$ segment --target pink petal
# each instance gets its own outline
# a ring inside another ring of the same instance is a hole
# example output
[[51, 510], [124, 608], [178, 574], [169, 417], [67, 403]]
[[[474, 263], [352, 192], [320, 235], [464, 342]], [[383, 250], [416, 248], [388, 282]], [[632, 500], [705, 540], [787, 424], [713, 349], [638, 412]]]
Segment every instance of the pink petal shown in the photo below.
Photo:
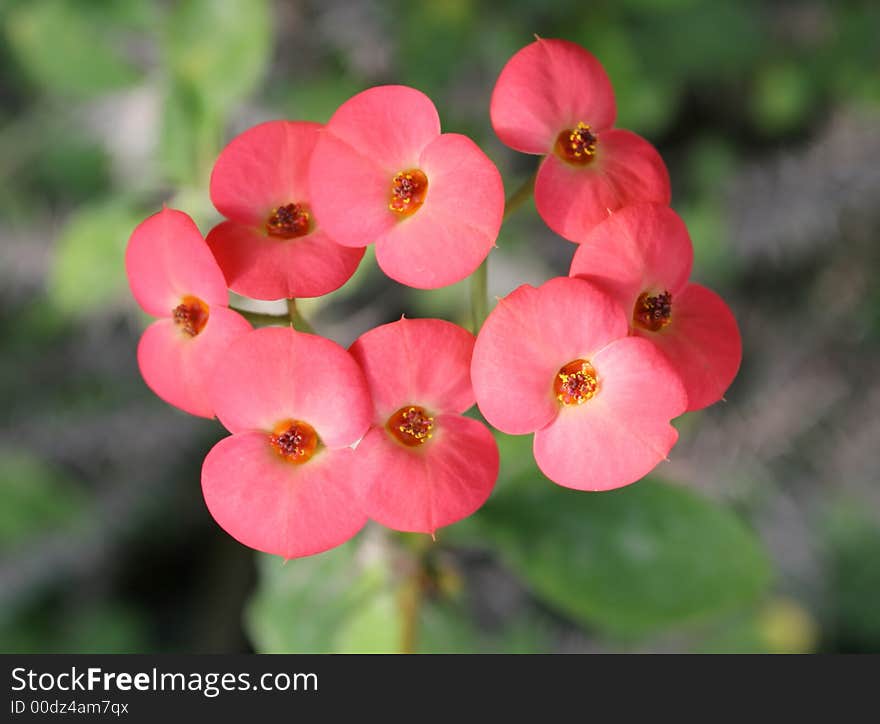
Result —
[[742, 356], [741, 338], [735, 318], [727, 305], [717, 294], [701, 285], [690, 283], [672, 301], [671, 323], [657, 333], [637, 328], [636, 333], [654, 342], [666, 355], [682, 378], [689, 400], [688, 411], [701, 409], [721, 399], [738, 372]]
[[555, 277], [538, 288], [523, 285], [499, 302], [486, 321], [476, 340], [471, 371], [475, 394], [480, 410], [490, 424], [508, 434], [525, 434], [544, 427], [556, 417], [560, 406], [554, 395], [553, 386], [556, 375], [563, 366], [576, 359], [589, 359], [611, 341], [627, 335], [629, 322], [621, 307], [609, 296], [583, 280]]
[[326, 132], [321, 137], [313, 153], [309, 169], [309, 185], [312, 208], [322, 227], [335, 242], [348, 246], [362, 247], [373, 243], [396, 225], [398, 219], [389, 207], [393, 177], [399, 169], [389, 170], [381, 159], [365, 155], [363, 151]]
[[693, 248], [686, 226], [679, 216], [670, 208], [656, 204], [637, 204], [619, 210], [593, 228], [578, 247], [572, 262], [570, 274], [594, 283], [612, 295], [627, 310], [632, 310], [638, 297], [646, 290], [654, 294], [667, 290], [675, 297], [687, 282], [692, 266]]
[[210, 306], [227, 306], [228, 298], [225, 279], [196, 225], [189, 216], [180, 211], [165, 208], [137, 225], [129, 240], [125, 256], [126, 269], [132, 293], [139, 305], [149, 314], [159, 317], [170, 317], [173, 311], [181, 302], [182, 297], [190, 295], [198, 297]]
[[500, 229], [504, 208], [504, 191], [502, 179], [496, 167], [471, 139], [458, 134], [445, 134], [436, 138], [422, 153], [418, 166], [428, 177], [428, 192], [424, 205], [411, 216], [401, 219], [378, 240], [376, 250], [378, 264], [388, 276], [402, 283], [419, 288], [436, 288], [457, 282], [469, 275], [480, 265], [494, 245]]
[[366, 517], [357, 504], [352, 482], [355, 478], [354, 451], [350, 449], [322, 450], [306, 463], [293, 464], [283, 460], [275, 453], [264, 432], [239, 432], [218, 442], [205, 459], [202, 470], [202, 488], [206, 504], [212, 516], [224, 530], [243, 544], [255, 549], [289, 558], [311, 555], [337, 546], [354, 536], [366, 522]]
[[307, 173], [309, 159], [318, 137], [321, 125], [316, 123], [277, 120], [260, 124], [249, 129], [234, 138], [219, 155], [211, 176], [210, 195], [215, 207], [225, 217], [240, 224], [262, 228], [273, 211], [281, 205], [308, 202]]
[[413, 88], [398, 85], [372, 87], [355, 95], [339, 107], [327, 124], [327, 132], [347, 144], [365, 157], [372, 159], [389, 173], [389, 183], [394, 174], [398, 171], [416, 167], [422, 150], [440, 134], [440, 120], [433, 102], [423, 93]]
[[340, 287], [352, 276], [364, 254], [364, 250], [345, 247], [335, 243], [320, 228], [300, 238], [282, 239], [266, 235], [258, 229], [227, 221], [215, 226], [208, 235], [207, 242], [225, 275], [230, 288], [235, 292], [251, 298], [264, 300], [321, 296]]
[[470, 515], [482, 506], [493, 489], [499, 471], [499, 457], [496, 443], [490, 431], [479, 421], [457, 415], [441, 415], [436, 418], [434, 438], [415, 449], [395, 442], [383, 427], [373, 427], [357, 447], [358, 474], [364, 485], [363, 505], [367, 515], [382, 524], [397, 530], [430, 533]]
[[581, 243], [597, 224], [605, 220], [613, 212], [626, 206], [642, 202], [650, 202], [668, 205], [671, 195], [668, 173], [661, 157], [651, 144], [632, 132], [614, 129], [598, 135], [597, 150], [593, 161], [583, 166], [571, 165], [551, 153], [540, 166], [535, 185], [535, 201], [538, 212], [551, 229], [570, 241]]
[[214, 417], [214, 410], [209, 393], [209, 386], [216, 367], [232, 341], [248, 333], [251, 329], [250, 324], [238, 314], [221, 305], [210, 308], [208, 321], [203, 330], [194, 337], [188, 335], [170, 319], [157, 320], [145, 330], [138, 346], [137, 356], [142, 377], [153, 392], [163, 400], [191, 414], [209, 418]]
[[475, 401], [470, 379], [470, 365], [475, 339], [470, 332], [450, 322], [437, 319], [402, 319], [367, 331], [349, 349], [363, 371], [372, 396], [376, 423], [382, 426], [392, 414], [404, 406], [415, 404], [436, 413], [462, 413], [473, 405]]
[[590, 359], [597, 373], [600, 387], [596, 396], [581, 405], [564, 407], [553, 423], [535, 433], [534, 452], [539, 468], [558, 485], [581, 490], [608, 490], [629, 484], [643, 477], [666, 457], [677, 439], [677, 432], [669, 423], [670, 419], [683, 413], [687, 405], [686, 395], [678, 375], [660, 352], [642, 339], [631, 337], [614, 341]]
[[326, 447], [335, 448], [351, 445], [363, 435], [370, 423], [372, 412], [368, 390], [361, 370], [348, 352], [332, 341], [313, 335], [298, 332], [290, 328], [266, 327], [255, 331], [235, 341], [227, 350], [223, 364], [217, 367], [211, 386], [211, 395], [218, 419], [233, 433], [249, 430], [271, 431], [279, 423], [288, 420], [298, 420], [311, 424]]
[[613, 126], [616, 113], [613, 91], [610, 80], [598, 60], [581, 46], [565, 40], [539, 39], [515, 53], [504, 67], [497, 81], [492, 95], [490, 113], [494, 130], [504, 144], [524, 153], [546, 154], [551, 152], [559, 133], [582, 122], [590, 125], [595, 133], [603, 131]]

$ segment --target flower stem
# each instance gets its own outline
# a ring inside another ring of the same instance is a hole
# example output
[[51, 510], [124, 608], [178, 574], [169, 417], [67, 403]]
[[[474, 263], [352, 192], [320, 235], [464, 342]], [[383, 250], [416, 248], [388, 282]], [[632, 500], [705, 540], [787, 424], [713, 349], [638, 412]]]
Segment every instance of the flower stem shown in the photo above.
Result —
[[296, 300], [291, 298], [287, 300], [288, 311], [288, 315], [291, 326], [298, 331], [307, 333], [314, 334], [314, 330], [310, 323], [305, 319], [299, 311], [296, 304]]
[[[471, 276], [471, 316], [472, 330], [474, 334], [478, 333], [489, 312], [488, 285], [488, 256]], [[532, 195], [537, 174], [537, 170], [522, 183], [506, 201], [502, 222], [508, 219], [511, 214], [517, 209]]]
[[488, 256], [474, 272], [471, 277], [471, 317], [472, 331], [476, 335], [479, 331], [488, 314]]
[[230, 306], [229, 308], [242, 316], [250, 322], [256, 327], [277, 326], [291, 326], [296, 330], [308, 333], [315, 333], [309, 322], [302, 316], [297, 307], [295, 299], [287, 299], [288, 312], [285, 314], [275, 314], [263, 313]]
[[238, 308], [234, 307], [230, 307], [231, 310], [236, 312], [242, 316], [257, 327], [274, 326], [287, 326], [290, 322], [287, 314], [281, 315], [262, 313]]
[[397, 593], [400, 610], [400, 636], [399, 653], [409, 654], [417, 652], [420, 615], [420, 611], [424, 598], [428, 577], [428, 559], [434, 538], [421, 534], [401, 534], [400, 543], [409, 550], [406, 559], [406, 575]]
[[502, 221], [506, 221], [512, 213], [518, 209], [522, 204], [532, 196], [537, 174], [537, 168], [522, 184], [505, 202], [505, 208]]
[[417, 647], [419, 623], [419, 615], [423, 594], [421, 582], [414, 578], [406, 583], [400, 592], [401, 624], [401, 633], [399, 653], [404, 654], [416, 653]]

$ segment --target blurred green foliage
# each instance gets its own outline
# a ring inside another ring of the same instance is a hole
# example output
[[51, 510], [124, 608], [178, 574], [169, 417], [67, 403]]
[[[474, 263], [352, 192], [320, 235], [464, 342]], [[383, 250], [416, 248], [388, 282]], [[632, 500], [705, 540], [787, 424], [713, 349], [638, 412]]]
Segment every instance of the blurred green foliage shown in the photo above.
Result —
[[[352, 3], [271, 3], [266, 0], [6, 0], [0, 4], [0, 215], [13, 231], [53, 235], [46, 290], [16, 314], [8, 346], [24, 364], [39, 358], [41, 347], [64, 334], [80, 334], [89, 318], [125, 306], [124, 245], [134, 224], [165, 201], [183, 207], [204, 224], [212, 219], [206, 184], [213, 159], [234, 130], [269, 116], [324, 121], [345, 98], [369, 85], [388, 82], [413, 84], [436, 99], [446, 130], [470, 132], [499, 164], [509, 184], [530, 172], [533, 160], [506, 151], [492, 135], [486, 111], [494, 78], [508, 57], [536, 34], [581, 42], [601, 59], [615, 84], [619, 124], [645, 134], [665, 152], [673, 174], [674, 204], [688, 222], [695, 243], [698, 274], [712, 282], [736, 278], [723, 216], [723, 181], [767, 149], [806, 137], [837, 107], [880, 103], [879, 4], [865, 1], [778, 4], [736, 0], [494, 1]], [[809, 607], [774, 597], [770, 558], [748, 522], [725, 506], [681, 487], [652, 480], [609, 494], [574, 493], [553, 486], [534, 469], [527, 438], [499, 437], [504, 465], [496, 494], [476, 517], [441, 532], [431, 559], [436, 569], [420, 609], [418, 647], [425, 651], [540, 651], [552, 647], [561, 628], [619, 648], [681, 634], [687, 651], [811, 651], [819, 639]], [[395, 651], [401, 646], [401, 601], [407, 598], [413, 563], [422, 560], [406, 537], [380, 536], [372, 529], [347, 545], [317, 557], [288, 562], [259, 556], [259, 583], [244, 616], [252, 645], [260, 651]], [[834, 596], [822, 623], [841, 646], [867, 650], [880, 649], [879, 527], [871, 516], [841, 508], [824, 531]], [[59, 618], [55, 604], [12, 610], [0, 621], [2, 650], [134, 650], [158, 647], [143, 609], [101, 598], [75, 604], [71, 615]], [[42, 534], [75, 525], [88, 506], [88, 494], [31, 454], [0, 453], [0, 542], [5, 557]], [[470, 581], [454, 561], [476, 552], [499, 562], [529, 593], [528, 605], [489, 624], [478, 616]], [[404, 297], [406, 310], [463, 320], [462, 287]], [[501, 236], [506, 250], [550, 257], [554, 249], [535, 250], [534, 216], [524, 212]], [[369, 257], [353, 282], [334, 297], [342, 304], [374, 303]], [[58, 393], [62, 419], [73, 419], [90, 404], [68, 392]], [[141, 120], [129, 139], [114, 136], [115, 128]], [[97, 386], [90, 398], [113, 399], [118, 391]], [[4, 364], [4, 391], [17, 383], [16, 373]], [[145, 107], [126, 105], [137, 93], [147, 100]], [[155, 120], [141, 112], [153, 102], [159, 109]], [[320, 313], [322, 301], [305, 309]]]
[[[274, 556], [260, 556], [261, 587], [247, 611], [248, 628], [259, 650], [267, 652], [357, 652], [395, 650], [397, 633], [393, 628], [395, 621], [395, 601], [386, 558], [379, 549], [358, 558], [360, 547], [356, 542], [349, 542], [329, 554], [285, 562]], [[298, 615], [307, 616], [307, 621], [297, 620]]]
[[612, 493], [586, 494], [560, 489], [537, 473], [518, 480], [515, 493], [497, 497], [478, 517], [486, 540], [494, 544], [505, 562], [525, 579], [537, 595], [584, 624], [597, 626], [623, 637], [636, 636], [724, 612], [753, 602], [766, 588], [769, 581], [769, 563], [759, 541], [733, 514], [686, 490], [651, 480]]
[[136, 209], [123, 197], [114, 197], [100, 203], [79, 208], [57, 241], [53, 272], [49, 280], [48, 295], [56, 309], [66, 316], [87, 316], [104, 305], [108, 305], [121, 295], [128, 286], [118, 272], [124, 265], [125, 243], [132, 230], [144, 217], [143, 211]]
[[847, 501], [833, 509], [827, 523], [828, 549], [828, 564], [831, 570], [831, 584], [834, 594], [833, 625], [836, 629], [836, 634], [854, 648], [864, 652], [876, 652], [880, 647], [880, 616], [877, 611], [880, 598], [880, 567], [877, 563], [880, 558], [880, 527], [877, 520], [862, 508]]
[[94, 2], [78, 2], [74, 0], [35, 0], [34, 2], [8, 3], [4, 23], [7, 41], [22, 71], [44, 91], [66, 97], [85, 97], [130, 86], [140, 79], [142, 73], [126, 52], [126, 40], [139, 30], [149, 28], [148, 16], [152, 3], [114, 2], [110, 0]]
[[[405, 548], [397, 549], [393, 541], [376, 529], [371, 528], [356, 539], [324, 554], [310, 558], [284, 562], [276, 557], [260, 556], [260, 585], [246, 612], [247, 627], [258, 651], [273, 653], [294, 652], [343, 653], [392, 653], [400, 651], [407, 610], [411, 610], [412, 575], [418, 571], [418, 560], [409, 556]], [[538, 617], [519, 617], [509, 622], [500, 630], [480, 631], [470, 616], [456, 570], [442, 566], [433, 569], [426, 600], [419, 600], [416, 618], [416, 651], [428, 653], [463, 653], [479, 651], [510, 653], [539, 652], [545, 650], [550, 638]]]
[[27, 542], [29, 538], [60, 530], [76, 522], [86, 506], [86, 500], [82, 491], [58, 471], [42, 461], [20, 452], [0, 450], [0, 479], [3, 483], [3, 504], [0, 508], [0, 549], [10, 550]]
[[100, 604], [82, 607], [70, 616], [59, 617], [51, 611], [31, 610], [12, 623], [0, 621], [0, 647], [4, 653], [140, 653], [150, 646], [143, 615], [117, 604]]

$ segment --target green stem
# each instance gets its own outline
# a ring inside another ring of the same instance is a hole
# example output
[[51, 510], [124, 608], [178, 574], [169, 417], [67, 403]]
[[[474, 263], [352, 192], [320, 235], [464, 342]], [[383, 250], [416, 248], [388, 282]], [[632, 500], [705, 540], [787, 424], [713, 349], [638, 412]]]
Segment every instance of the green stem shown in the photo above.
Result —
[[262, 313], [252, 311], [233, 307], [230, 307], [231, 310], [236, 312], [242, 316], [257, 327], [274, 326], [288, 326], [290, 322], [287, 314], [281, 315]]
[[[488, 256], [471, 276], [471, 320], [473, 333], [477, 334], [488, 315], [489, 310], [488, 287]], [[537, 172], [536, 170], [506, 201], [502, 222], [506, 219], [527, 200], [532, 196]]]
[[398, 599], [400, 610], [400, 636], [399, 653], [406, 654], [417, 653], [421, 606], [424, 600], [425, 588], [428, 580], [427, 569], [427, 559], [433, 540], [426, 535], [420, 534], [413, 536], [409, 534], [402, 534], [407, 537], [400, 541], [410, 549], [409, 553], [411, 557], [408, 562], [411, 567], [398, 592]]
[[302, 316], [298, 309], [294, 299], [287, 300], [288, 312], [285, 314], [271, 314], [252, 311], [234, 307], [229, 308], [241, 315], [256, 327], [275, 326], [291, 326], [296, 330], [308, 333], [314, 333], [313, 329], [309, 322]]
[[526, 201], [532, 196], [537, 174], [537, 170], [533, 173], [523, 183], [505, 202], [505, 208], [503, 216], [503, 221], [507, 220], [511, 214], [519, 208]]
[[488, 298], [488, 256], [480, 265], [471, 276], [471, 317], [472, 331], [476, 335], [479, 331], [488, 314], [489, 301]]
[[314, 334], [314, 330], [310, 323], [305, 319], [299, 311], [296, 304], [296, 300], [291, 298], [287, 300], [288, 311], [288, 315], [291, 326], [298, 331], [311, 334]]

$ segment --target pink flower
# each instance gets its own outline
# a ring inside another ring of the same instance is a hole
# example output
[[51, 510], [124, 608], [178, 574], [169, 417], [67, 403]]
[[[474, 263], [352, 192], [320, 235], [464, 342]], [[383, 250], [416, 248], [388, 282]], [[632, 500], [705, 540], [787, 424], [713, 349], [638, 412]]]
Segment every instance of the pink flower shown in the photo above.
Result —
[[218, 418], [232, 434], [215, 445], [206, 458], [202, 470], [202, 487], [207, 507], [218, 524], [241, 543], [258, 550], [291, 558], [318, 553], [343, 543], [359, 531], [367, 519], [356, 500], [355, 485], [359, 475], [352, 446], [369, 427], [371, 412], [369, 395], [362, 372], [348, 353], [330, 340], [284, 328], [262, 328], [235, 341], [227, 351], [223, 364], [218, 367], [211, 388]]
[[137, 225], [130, 238], [126, 251], [126, 269], [133, 296], [146, 313], [161, 318], [146, 329], [139, 343], [137, 357], [141, 373], [148, 386], [163, 400], [191, 414], [210, 418], [215, 415], [208, 391], [208, 386], [215, 366], [231, 341], [250, 331], [251, 327], [245, 319], [228, 308], [226, 282], [194, 222], [183, 212], [166, 208]]
[[308, 163], [321, 129], [320, 124], [305, 122], [273, 121], [255, 126], [234, 138], [219, 156], [211, 176], [210, 193], [214, 205], [228, 220], [217, 225], [209, 234], [207, 240], [232, 290], [240, 294], [257, 299], [275, 299], [319, 296], [339, 288], [353, 275], [363, 255], [363, 251], [339, 245], [326, 232], [311, 205], [307, 184]]
[[351, 352], [365, 373], [373, 398], [373, 426], [357, 447], [358, 473], [364, 485], [364, 505], [367, 515], [385, 525], [398, 530], [432, 533], [475, 512], [489, 498], [499, 471], [499, 454], [493, 435], [482, 423], [460, 414], [475, 404], [469, 373], [475, 337], [455, 324], [437, 319], [403, 319], [366, 332], [351, 346]]
[[580, 279], [555, 278], [536, 288], [524, 284], [501, 301], [488, 318], [476, 341], [472, 365], [472, 378], [478, 406], [488, 422], [509, 435], [535, 432], [533, 452], [539, 467], [554, 483], [582, 490], [609, 490], [639, 480], [666, 457], [678, 437], [669, 420], [685, 411], [687, 400], [679, 377], [659, 351], [645, 340], [629, 336], [626, 313], [610, 296]]
[[457, 282], [473, 272], [487, 256], [498, 235], [503, 213], [503, 185], [497, 168], [469, 138], [458, 134], [441, 134], [438, 113], [429, 98], [417, 90], [399, 85], [370, 88], [345, 102], [330, 119], [312, 157], [309, 178], [313, 206], [328, 233], [339, 243], [360, 248], [375, 242], [378, 264], [389, 277], [417, 288], [436, 288]]
[[546, 155], [538, 171], [535, 186], [535, 201], [538, 212], [551, 229], [571, 241], [580, 242], [583, 235], [612, 211], [638, 201], [670, 202], [670, 185], [668, 173], [659, 154], [647, 141], [629, 131], [612, 128], [617, 113], [611, 82], [597, 59], [583, 48], [569, 41], [538, 39], [516, 53], [503, 68], [493, 91], [490, 110], [493, 127], [503, 143], [523, 153]]
[[689, 398], [688, 410], [699, 410], [720, 399], [737, 374], [742, 356], [741, 339], [736, 321], [728, 307], [718, 295], [703, 286], [688, 282], [692, 264], [693, 253], [691, 241], [683, 221], [668, 207], [651, 204], [639, 204], [618, 211], [585, 236], [573, 259], [570, 274], [590, 281], [612, 296], [628, 311], [631, 334], [650, 340], [663, 351], [680, 374]]

